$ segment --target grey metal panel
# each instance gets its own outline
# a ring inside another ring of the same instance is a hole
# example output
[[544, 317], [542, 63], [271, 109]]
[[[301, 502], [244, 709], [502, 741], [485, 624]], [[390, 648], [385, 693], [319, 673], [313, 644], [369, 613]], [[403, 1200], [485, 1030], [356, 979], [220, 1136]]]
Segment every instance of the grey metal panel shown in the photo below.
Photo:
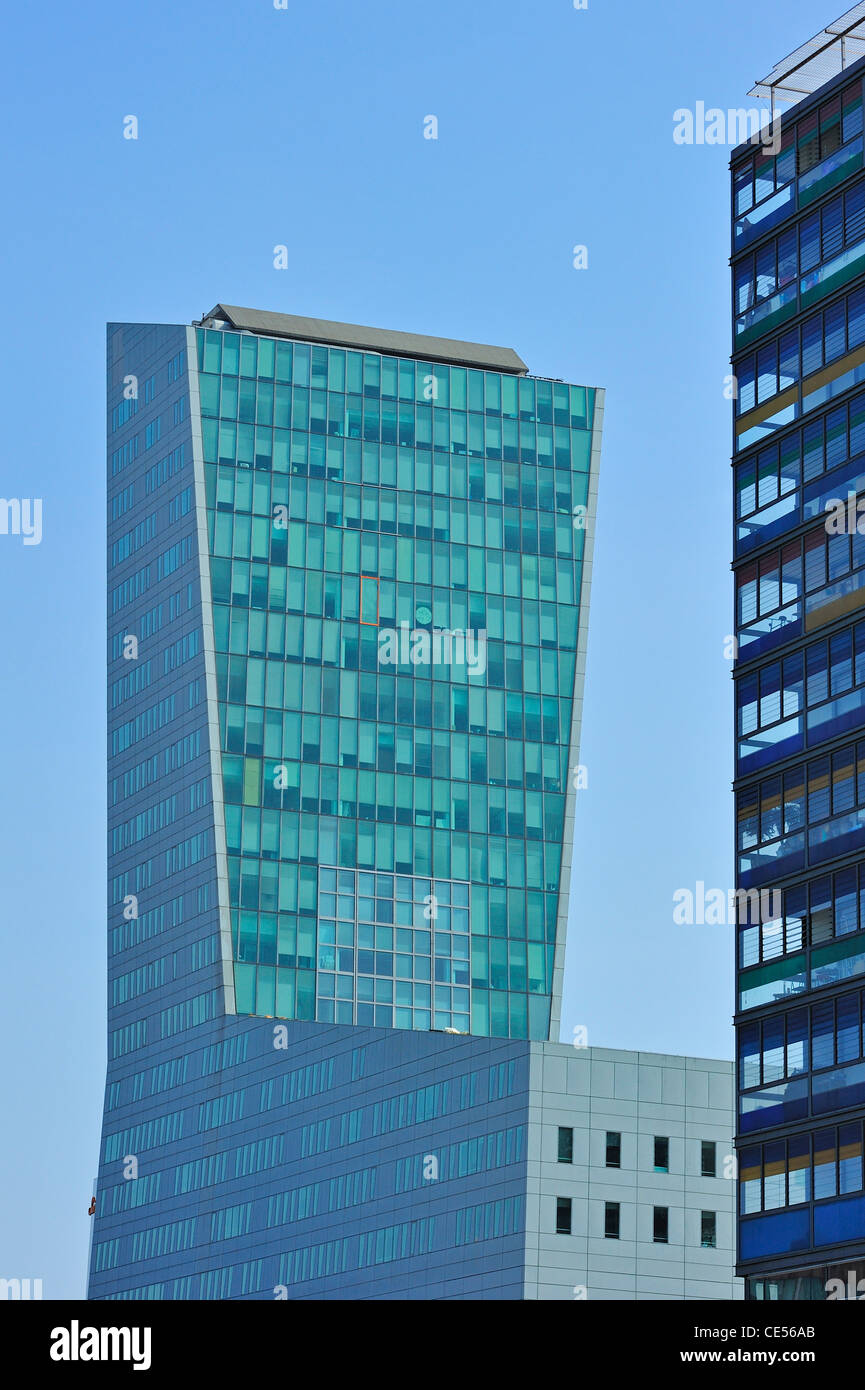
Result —
[[379, 329], [318, 319], [218, 304], [206, 318], [225, 319], [235, 328], [252, 332], [416, 358], [433, 362], [445, 362], [524, 375], [528, 372], [527, 366], [513, 349], [424, 335]]

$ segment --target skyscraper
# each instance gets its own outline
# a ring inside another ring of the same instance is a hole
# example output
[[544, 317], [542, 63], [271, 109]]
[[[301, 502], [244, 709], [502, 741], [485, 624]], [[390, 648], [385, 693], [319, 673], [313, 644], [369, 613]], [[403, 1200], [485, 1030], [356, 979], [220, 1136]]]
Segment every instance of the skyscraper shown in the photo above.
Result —
[[859, 5], [784, 61], [750, 94], [793, 105], [765, 132], [733, 153], [734, 372], [737, 386], [734, 427], [735, 530], [737, 886], [752, 897], [737, 932], [739, 1139], [739, 1272], [747, 1278], [751, 1298], [837, 1298], [830, 1280], [865, 1275], [865, 1193], [863, 1189], [865, 902], [865, 527], [856, 500], [865, 490], [865, 181], [862, 108], [865, 43], [865, 5]]
[[[220, 306], [194, 327], [121, 324], [109, 327], [109, 1059], [91, 1284], [92, 1297], [159, 1289], [158, 1297], [262, 1296], [256, 1259], [224, 1263], [208, 1247], [235, 1240], [248, 1256], [268, 1242], [250, 1239], [254, 1186], [273, 1241], [305, 1204], [304, 1188], [272, 1190], [283, 1162], [326, 1152], [338, 1127], [345, 1145], [393, 1126], [484, 1104], [470, 1119], [474, 1139], [496, 1132], [502, 1161], [517, 1164], [493, 1221], [519, 1244], [522, 1183], [507, 1102], [528, 1084], [528, 1041], [558, 1037], [575, 795], [582, 776], [577, 756], [602, 392], [531, 376], [514, 351]], [[375, 1225], [374, 1172], [336, 1167], [334, 1209], [366, 1203], [358, 1237], [396, 1242], [405, 1258], [432, 1253], [437, 1236], [409, 1200], [406, 1220]], [[394, 1076], [376, 1087], [365, 1072], [367, 1048], [381, 1038]], [[279, 1108], [313, 1098], [310, 1121], [291, 1128]], [[344, 1086], [371, 1104], [334, 1110], [330, 1088]], [[366, 1258], [319, 1241], [324, 1261]], [[293, 1255], [282, 1232], [283, 1283], [290, 1288]], [[248, 1084], [230, 1087], [239, 1066]]]

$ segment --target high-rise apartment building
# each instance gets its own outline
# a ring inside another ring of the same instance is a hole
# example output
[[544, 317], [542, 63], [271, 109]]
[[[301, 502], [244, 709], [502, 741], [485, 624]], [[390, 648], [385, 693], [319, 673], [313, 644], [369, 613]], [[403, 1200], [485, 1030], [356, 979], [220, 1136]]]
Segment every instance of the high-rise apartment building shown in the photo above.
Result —
[[865, 491], [865, 174], [862, 113], [865, 42], [865, 5], [861, 4], [785, 60], [751, 94], [788, 106], [767, 131], [733, 152], [733, 368], [737, 385], [734, 428], [735, 530], [737, 887], [753, 896], [737, 932], [739, 1270], [755, 1298], [824, 1299], [831, 1279], [865, 1275], [865, 1191], [863, 1187], [863, 1123], [865, 1108], [865, 508], [859, 499]]
[[[272, 1191], [281, 1164], [351, 1143], [409, 1120], [476, 1106], [470, 1136], [520, 1165], [509, 1126], [489, 1127], [528, 1064], [525, 1040], [557, 1038], [564, 957], [590, 561], [603, 393], [531, 375], [512, 350], [219, 306], [197, 326], [116, 324], [109, 328], [109, 1061], [91, 1286], [92, 1296], [170, 1285], [169, 1297], [224, 1296], [214, 1242], [249, 1242], [252, 1207], [236, 1195], [251, 1184], [290, 1267], [305, 1187]], [[395, 1200], [375, 1195], [370, 1170], [336, 1165], [334, 1211], [357, 1206], [363, 1233], [400, 1229], [403, 1255], [432, 1251], [436, 1239], [409, 1199], [403, 1223], [375, 1221]], [[369, 1088], [365, 1048], [383, 1030], [396, 1030], [391, 1052], [406, 1068], [404, 1090], [333, 1112], [331, 1087]], [[291, 1127], [281, 1109], [313, 1096], [315, 1119]], [[257, 1293], [254, 1261], [244, 1260], [230, 1297]], [[255, 1085], [230, 1086], [233, 1069], [255, 1054]], [[445, 1079], [465, 1049], [476, 1065]], [[502, 1200], [522, 1202], [519, 1179]], [[520, 1221], [512, 1204], [501, 1229]]]

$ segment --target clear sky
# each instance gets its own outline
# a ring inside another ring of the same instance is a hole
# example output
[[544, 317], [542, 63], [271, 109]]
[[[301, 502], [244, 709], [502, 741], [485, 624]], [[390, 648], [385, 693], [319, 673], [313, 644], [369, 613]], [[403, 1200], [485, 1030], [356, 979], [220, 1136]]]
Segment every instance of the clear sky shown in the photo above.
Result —
[[[726, 888], [732, 883], [732, 692], [723, 639], [731, 631], [729, 405], [723, 394], [729, 347], [727, 147], [673, 143], [676, 108], [757, 106], [745, 94], [783, 56], [846, 8], [807, 0], [592, 0], [579, 12], [570, 0], [363, 0], [290, 0], [278, 11], [271, 0], [147, 0], [133, 7], [88, 0], [82, 5], [18, 4], [8, 10], [0, 52], [3, 298], [1, 495], [43, 499], [42, 543], [0, 535], [0, 873], [3, 931], [0, 1015], [0, 1276], [42, 1278], [45, 1298], [83, 1296], [92, 1174], [96, 1171], [105, 1060], [105, 505], [104, 341], [106, 320], [188, 322], [221, 302], [513, 346], [536, 373], [607, 388], [581, 759], [589, 781], [580, 795], [562, 1038], [585, 1026], [590, 1045], [731, 1057], [734, 959], [728, 927], [673, 926], [673, 892], [697, 883]], [[573, 246], [587, 247], [588, 269], [573, 269]], [[138, 140], [122, 138], [127, 115], [138, 117]], [[288, 269], [273, 268], [276, 245], [288, 247]], [[438, 140], [423, 138], [428, 115], [438, 118]]]

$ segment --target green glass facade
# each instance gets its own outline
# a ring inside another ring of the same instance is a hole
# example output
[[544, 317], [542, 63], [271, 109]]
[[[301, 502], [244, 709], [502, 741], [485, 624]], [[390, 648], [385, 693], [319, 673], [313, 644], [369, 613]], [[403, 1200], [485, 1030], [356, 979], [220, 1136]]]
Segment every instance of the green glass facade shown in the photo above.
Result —
[[564, 945], [587, 595], [584, 548], [591, 531], [602, 393], [559, 381], [214, 328], [197, 328], [196, 337], [230, 918], [237, 1013], [544, 1040], [556, 1029]]

